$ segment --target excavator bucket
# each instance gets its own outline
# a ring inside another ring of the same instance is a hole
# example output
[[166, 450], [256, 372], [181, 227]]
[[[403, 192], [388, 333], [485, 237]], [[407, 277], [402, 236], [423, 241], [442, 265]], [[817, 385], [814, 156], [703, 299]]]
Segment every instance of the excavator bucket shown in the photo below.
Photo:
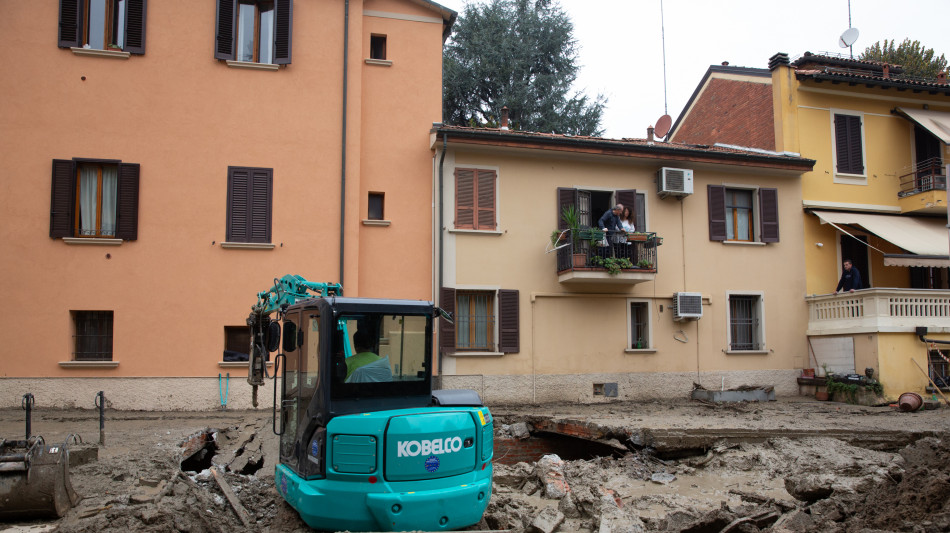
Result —
[[66, 444], [49, 446], [39, 437], [33, 437], [27, 440], [0, 440], [0, 520], [46, 518], [60, 518], [81, 499], [72, 488], [69, 477], [69, 454]]

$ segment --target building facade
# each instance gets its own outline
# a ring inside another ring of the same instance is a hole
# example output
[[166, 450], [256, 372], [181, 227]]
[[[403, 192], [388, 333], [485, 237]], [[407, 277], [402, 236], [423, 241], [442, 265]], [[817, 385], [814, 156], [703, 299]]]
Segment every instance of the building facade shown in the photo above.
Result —
[[[945, 76], [929, 81], [906, 76], [900, 66], [807, 52], [793, 61], [785, 53], [772, 56], [767, 69], [712, 66], [672, 128], [671, 139], [683, 142], [723, 143], [798, 154], [816, 161], [814, 169], [802, 175], [802, 219], [809, 314], [809, 361], [806, 367], [826, 367], [830, 372], [863, 374], [870, 368], [880, 379], [889, 397], [908, 391], [926, 392], [930, 382], [918, 365], [943, 385], [948, 374], [945, 345], [926, 343], [922, 339], [947, 340], [950, 329], [950, 300], [946, 184], [950, 119], [950, 89]], [[850, 259], [863, 278], [863, 290], [834, 294], [845, 259]], [[746, 127], [734, 128], [738, 116]]]
[[429, 126], [441, 116], [441, 47], [456, 13], [427, 0], [353, 0], [348, 2], [236, 1], [64, 0], [60, 2], [5, 2], [0, 27], [17, 52], [4, 58], [9, 75], [0, 80], [3, 163], [1, 279], [8, 299], [0, 316], [30, 342], [0, 347], [0, 406], [19, 405], [22, 394], [33, 392], [38, 405], [92, 406], [96, 392], [103, 390], [111, 407], [124, 408], [208, 409], [224, 405], [248, 407], [247, 362], [231, 361], [247, 350], [246, 317], [257, 296], [283, 274], [298, 274], [310, 280], [342, 283], [347, 296], [432, 299]]

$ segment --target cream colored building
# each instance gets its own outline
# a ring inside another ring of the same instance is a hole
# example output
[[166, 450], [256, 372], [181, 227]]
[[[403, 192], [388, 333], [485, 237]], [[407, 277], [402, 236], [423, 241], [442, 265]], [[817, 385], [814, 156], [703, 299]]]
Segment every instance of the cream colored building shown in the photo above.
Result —
[[[455, 311], [455, 325], [439, 332], [443, 386], [475, 388], [488, 403], [570, 401], [591, 402], [613, 397], [631, 399], [687, 396], [695, 382], [716, 390], [744, 385], [774, 386], [778, 395], [798, 394], [796, 379], [807, 357], [805, 283], [801, 218], [801, 177], [815, 162], [792, 155], [640, 140], [615, 140], [435, 125], [430, 139], [434, 155], [433, 187], [440, 214], [433, 240], [437, 251], [433, 268], [442, 307]], [[586, 256], [586, 266], [573, 266], [573, 242], [557, 250], [550, 240], [565, 205], [577, 205], [586, 224], [595, 225], [603, 212], [618, 201], [634, 206], [639, 241], [620, 244], [619, 254], [634, 258], [636, 264], [613, 275], [591, 262], [592, 256], [610, 254], [604, 248], [577, 246]], [[672, 307], [678, 293], [681, 306]]]

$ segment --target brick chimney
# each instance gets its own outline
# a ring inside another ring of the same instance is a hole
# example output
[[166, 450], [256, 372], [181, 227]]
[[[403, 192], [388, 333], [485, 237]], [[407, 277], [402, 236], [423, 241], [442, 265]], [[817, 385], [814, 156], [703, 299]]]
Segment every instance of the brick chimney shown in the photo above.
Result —
[[501, 111], [501, 123], [500, 130], [509, 130], [509, 108], [506, 106], [504, 106]]
[[647, 139], [646, 139], [648, 144], [653, 144], [654, 142], [654, 133], [655, 129], [652, 125], [647, 128]]
[[890, 72], [890, 66], [889, 64], [885, 63], [882, 68], [883, 71], [882, 74], [885, 79], [887, 79], [891, 76], [889, 76]]
[[949, 84], [948, 83], [947, 71], [943, 71], [943, 72], [938, 73], [937, 79], [937, 83], [945, 85]]

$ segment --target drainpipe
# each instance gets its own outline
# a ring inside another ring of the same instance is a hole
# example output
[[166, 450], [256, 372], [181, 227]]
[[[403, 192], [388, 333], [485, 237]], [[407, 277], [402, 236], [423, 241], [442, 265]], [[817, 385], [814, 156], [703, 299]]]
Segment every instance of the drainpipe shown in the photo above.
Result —
[[339, 279], [338, 283], [342, 286], [344, 285], [345, 220], [346, 163], [347, 123], [348, 61], [348, 36], [349, 0], [345, 0], [343, 58], [343, 87], [342, 110], [342, 130], [341, 137], [342, 141], [341, 156], [341, 189], [340, 218]]
[[[443, 193], [444, 160], [447, 148], [447, 134], [443, 132], [443, 143], [442, 152], [440, 156], [438, 176], [439, 176], [439, 193], [437, 205], [439, 213], [438, 218], [438, 230], [439, 234], [438, 243], [439, 256], [438, 269], [438, 294], [436, 295], [439, 301], [439, 306], [442, 306], [441, 297], [443, 285], [444, 257], [443, 245], [444, 241], [444, 235], [443, 226], [444, 222]], [[444, 376], [443, 369], [443, 352], [439, 346], [438, 364], [440, 380], [440, 385], [443, 381], [442, 378]], [[439, 343], [441, 346], [441, 337]]]

